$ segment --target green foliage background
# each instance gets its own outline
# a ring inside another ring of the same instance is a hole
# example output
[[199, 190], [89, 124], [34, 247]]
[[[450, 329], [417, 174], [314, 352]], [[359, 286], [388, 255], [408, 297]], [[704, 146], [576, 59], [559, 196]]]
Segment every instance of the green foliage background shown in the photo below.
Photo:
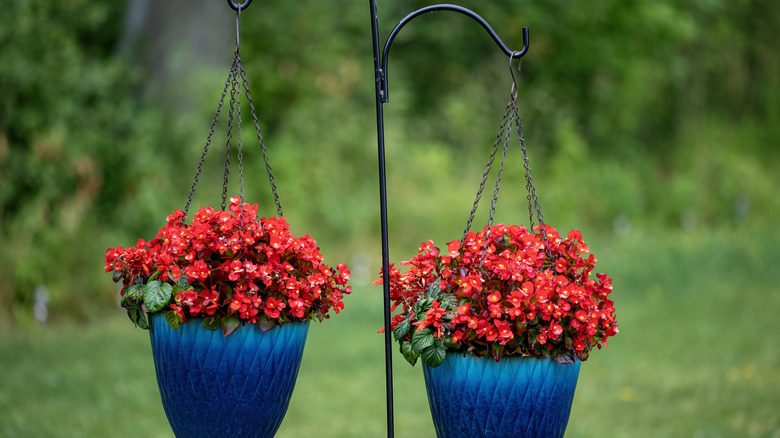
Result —
[[[464, 0], [457, 2], [486, 18], [511, 48], [521, 45], [521, 27], [530, 27], [531, 45], [519, 75], [521, 108], [533, 174], [546, 221], [563, 232], [578, 227], [615, 281], [615, 299], [622, 333], [583, 367], [570, 436], [780, 436], [780, 418], [772, 409], [778, 403], [777, 290], [775, 270], [780, 212], [780, 59], [775, 28], [780, 19], [780, 3], [767, 0], [550, 1]], [[117, 289], [103, 270], [104, 249], [151, 237], [173, 209], [182, 208], [229, 68], [234, 44], [234, 14], [222, 0], [121, 1], [55, 0], [31, 2], [0, 1], [0, 362], [6, 379], [0, 381], [0, 435], [82, 436], [116, 434], [118, 406], [138, 408], [144, 421], [120, 423], [127, 436], [169, 436], [153, 383], [148, 345], [117, 308]], [[329, 263], [349, 263], [357, 293], [347, 298], [345, 314], [313, 330], [299, 384], [281, 436], [380, 436], [383, 414], [382, 383], [380, 289], [366, 284], [378, 275], [380, 260], [374, 82], [368, 2], [360, 0], [255, 1], [242, 15], [241, 50], [282, 203], [294, 233], [314, 236]], [[441, 243], [460, 237], [509, 94], [511, 80], [506, 59], [480, 27], [458, 14], [439, 13], [418, 18], [397, 36], [390, 59], [390, 101], [385, 107], [391, 260], [407, 259], [426, 238]], [[416, 437], [432, 431], [418, 369], [396, 361], [399, 430]], [[276, 213], [245, 104], [243, 111], [245, 197], [268, 215]], [[520, 150], [510, 149], [497, 211], [499, 222], [528, 223]], [[217, 131], [193, 205], [219, 205], [226, 122]], [[430, 2], [413, 0], [378, 1], [382, 39], [405, 14]], [[40, 325], [34, 316], [36, 291], [48, 290], [48, 320]], [[484, 204], [474, 224], [485, 224]]]
[[[586, 234], [606, 235], [638, 228], [747, 227], [770, 224], [778, 213], [778, 140], [780, 136], [780, 61], [771, 26], [780, 16], [780, 6], [770, 1], [620, 1], [488, 2], [462, 1], [490, 21], [510, 46], [520, 46], [522, 26], [531, 28], [531, 48], [522, 65], [520, 98], [534, 175], [548, 222], [564, 230], [577, 226]], [[195, 45], [171, 36], [161, 50], [159, 34], [148, 31], [127, 43], [129, 3], [73, 0], [61, 2], [7, 2], [0, 12], [0, 295], [3, 325], [30, 323], [34, 289], [42, 285], [51, 292], [50, 315], [53, 319], [92, 320], [115, 301], [101, 267], [103, 249], [152, 235], [168, 212], [182, 207], [231, 57], [233, 11], [222, 8]], [[310, 232], [333, 259], [348, 259], [359, 251], [373, 276], [379, 263], [373, 70], [367, 5], [345, 0], [324, 2], [310, 1], [255, 4], [243, 16], [242, 51], [284, 208], [296, 233]], [[409, 254], [423, 239], [450, 240], [460, 233], [508, 95], [510, 81], [506, 60], [480, 28], [461, 15], [441, 13], [421, 18], [401, 32], [393, 48], [389, 72], [391, 102], [386, 105], [391, 236], [394, 254]], [[498, 219], [524, 223], [524, 192], [519, 152], [512, 149]], [[245, 122], [247, 200], [261, 202], [267, 215], [273, 214], [258, 149]], [[195, 203], [218, 204], [220, 152], [213, 151]], [[386, 35], [397, 20], [424, 1], [379, 2], [381, 27]], [[159, 32], [178, 20], [203, 20], [196, 9], [171, 2], [167, 13], [152, 17]], [[217, 46], [215, 62], [198, 64], [197, 49], [204, 39]]]

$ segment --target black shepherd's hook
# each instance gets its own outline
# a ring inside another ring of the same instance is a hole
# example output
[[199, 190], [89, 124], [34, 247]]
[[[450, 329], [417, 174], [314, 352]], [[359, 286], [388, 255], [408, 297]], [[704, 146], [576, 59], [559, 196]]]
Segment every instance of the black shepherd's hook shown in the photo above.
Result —
[[242, 3], [238, 4], [233, 0], [227, 0], [227, 2], [231, 8], [237, 11], [240, 11], [246, 9], [252, 1], [253, 0], [246, 0]]
[[385, 103], [389, 101], [387, 80], [388, 76], [388, 59], [391, 46], [395, 38], [399, 32], [405, 25], [418, 16], [431, 12], [440, 11], [450, 11], [459, 13], [468, 16], [480, 24], [488, 33], [503, 53], [510, 57], [510, 60], [515, 58], [519, 59], [527, 53], [529, 46], [529, 31], [527, 27], [522, 28], [523, 38], [523, 47], [518, 51], [514, 51], [508, 48], [484, 18], [469, 9], [457, 5], [447, 4], [438, 4], [422, 8], [415, 11], [408, 15], [400, 21], [390, 33], [384, 47], [381, 60], [382, 90], [382, 102]]
[[[425, 7], [409, 14], [395, 26], [387, 40], [382, 53], [380, 51], [376, 0], [369, 0], [371, 11], [373, 47], [376, 85], [376, 103], [378, 150], [382, 259], [382, 274], [384, 298], [385, 354], [386, 374], [387, 420], [387, 438], [393, 438], [394, 434], [392, 352], [391, 318], [389, 288], [389, 256], [386, 183], [383, 104], [388, 102], [388, 92], [387, 75], [389, 50], [394, 39], [402, 27], [415, 18], [425, 13], [437, 11], [451, 11], [463, 14], [478, 22], [489, 34], [500, 48], [510, 59], [510, 68], [512, 60], [521, 58], [529, 49], [529, 32], [527, 27], [522, 28], [523, 38], [523, 45], [520, 51], [513, 51], [508, 48], [484, 19], [472, 11], [457, 5], [442, 4]], [[517, 87], [513, 72], [513, 88]]]

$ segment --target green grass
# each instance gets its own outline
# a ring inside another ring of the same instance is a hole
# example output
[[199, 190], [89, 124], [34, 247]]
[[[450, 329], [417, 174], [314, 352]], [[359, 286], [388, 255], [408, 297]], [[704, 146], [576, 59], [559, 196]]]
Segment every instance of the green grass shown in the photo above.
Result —
[[[621, 333], [583, 364], [566, 437], [780, 437], [780, 317], [780, 294], [773, 262], [780, 257], [780, 235], [736, 231], [662, 234], [634, 233], [623, 239], [589, 240], [602, 269], [615, 279], [615, 299]], [[159, 400], [147, 332], [136, 329], [117, 311], [117, 317], [89, 327], [63, 326], [1, 332], [0, 336], [0, 437], [172, 437]], [[342, 314], [324, 323], [312, 325], [292, 403], [277, 437], [385, 437], [383, 337], [375, 333], [381, 322], [381, 287], [358, 288]], [[395, 428], [397, 437], [434, 437], [420, 367], [411, 367], [395, 355]]]

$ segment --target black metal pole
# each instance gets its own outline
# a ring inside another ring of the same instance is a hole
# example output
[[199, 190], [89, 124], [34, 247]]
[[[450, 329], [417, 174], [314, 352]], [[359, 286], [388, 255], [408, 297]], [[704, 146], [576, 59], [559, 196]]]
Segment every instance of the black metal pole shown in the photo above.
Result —
[[382, 271], [384, 299], [385, 355], [386, 377], [387, 437], [394, 438], [393, 386], [392, 357], [391, 318], [389, 286], [389, 254], [385, 160], [384, 140], [383, 99], [382, 95], [383, 73], [380, 67], [380, 59], [378, 25], [378, 18], [376, 0], [370, 0], [375, 77], [378, 153], [379, 186], [380, 204], [382, 259]]
[[383, 103], [388, 102], [387, 70], [389, 50], [396, 36], [402, 27], [415, 18], [428, 12], [441, 11], [451, 11], [460, 13], [469, 17], [478, 22], [490, 35], [502, 51], [511, 58], [519, 58], [526, 54], [529, 46], [529, 34], [527, 26], [523, 28], [523, 45], [521, 51], [513, 51], [508, 48], [484, 19], [472, 11], [457, 5], [445, 4], [433, 5], [416, 10], [400, 21], [391, 32], [381, 53], [379, 41], [378, 18], [376, 0], [369, 0], [371, 16], [375, 77], [379, 179], [381, 235], [382, 255], [382, 273], [384, 300], [385, 354], [386, 374], [387, 422], [387, 438], [393, 438], [394, 434], [392, 347], [389, 271], [389, 257], [386, 178]]

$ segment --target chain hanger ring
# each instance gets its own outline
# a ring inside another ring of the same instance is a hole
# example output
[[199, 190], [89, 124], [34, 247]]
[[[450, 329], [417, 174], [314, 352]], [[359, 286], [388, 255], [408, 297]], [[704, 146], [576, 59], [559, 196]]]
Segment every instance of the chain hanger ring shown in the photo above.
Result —
[[240, 11], [246, 9], [252, 1], [253, 0], [246, 0], [242, 3], [241, 4], [237, 4], [234, 0], [227, 0], [227, 2], [231, 8], [237, 11]]

